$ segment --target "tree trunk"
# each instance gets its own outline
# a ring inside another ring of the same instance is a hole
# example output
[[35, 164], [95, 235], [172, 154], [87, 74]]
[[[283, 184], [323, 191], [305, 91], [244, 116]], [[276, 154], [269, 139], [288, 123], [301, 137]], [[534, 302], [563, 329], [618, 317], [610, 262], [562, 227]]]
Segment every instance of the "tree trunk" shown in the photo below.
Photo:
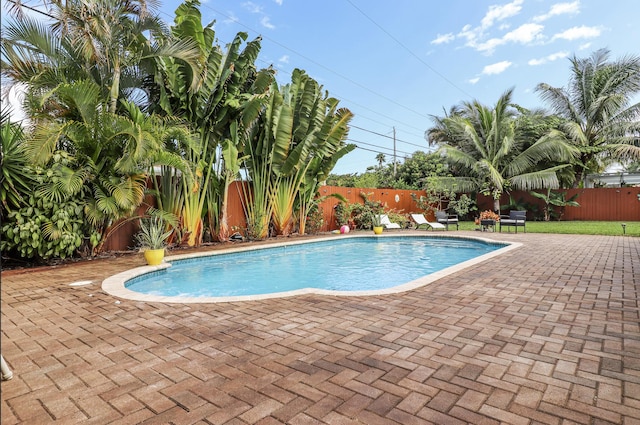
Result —
[[229, 239], [228, 213], [228, 205], [227, 207], [228, 199], [228, 194], [230, 183], [228, 179], [225, 179], [224, 187], [223, 192], [223, 198], [221, 208], [220, 220], [219, 225], [219, 229], [217, 237], [220, 242], [227, 242]]

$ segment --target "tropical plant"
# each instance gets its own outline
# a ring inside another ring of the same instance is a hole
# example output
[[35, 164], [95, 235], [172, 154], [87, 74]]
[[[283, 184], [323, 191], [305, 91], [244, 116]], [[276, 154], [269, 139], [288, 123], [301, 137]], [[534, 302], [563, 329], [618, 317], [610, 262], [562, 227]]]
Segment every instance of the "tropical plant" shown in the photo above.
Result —
[[[2, 50], [3, 56], [2, 73], [13, 81], [27, 82], [29, 93], [37, 95], [30, 104], [37, 105], [37, 97], [61, 83], [71, 83], [81, 80], [92, 80], [100, 89], [100, 95], [108, 112], [117, 113], [120, 99], [146, 101], [146, 93], [141, 90], [143, 81], [155, 75], [157, 71], [157, 59], [169, 57], [179, 60], [191, 69], [196, 77], [191, 83], [192, 90], [198, 83], [198, 56], [192, 40], [173, 40], [166, 31], [165, 27], [153, 8], [154, 2], [131, 0], [105, 0], [94, 2], [78, 0], [44, 0], [43, 3], [48, 10], [47, 16], [54, 19], [52, 25], [30, 14], [22, 13], [22, 2], [13, 2], [16, 19], [3, 28]], [[67, 111], [50, 101], [48, 107], [51, 112], [57, 111], [64, 116], [73, 115], [73, 110]]]
[[336, 221], [336, 225], [339, 227], [343, 225], [347, 225], [351, 222], [352, 213], [357, 204], [353, 203], [353, 205], [346, 200], [338, 203], [334, 206], [334, 214]]
[[371, 224], [372, 222], [372, 227], [380, 227], [382, 226], [381, 221], [381, 217], [379, 213], [374, 211], [373, 210], [370, 214]]
[[305, 233], [305, 218], [320, 185], [326, 179], [337, 160], [355, 147], [344, 143], [348, 129], [347, 125], [352, 115], [350, 111], [337, 108], [338, 101], [323, 94], [320, 86], [302, 71], [295, 69], [290, 84], [280, 87], [273, 81], [266, 104], [260, 115], [259, 125], [246, 126], [243, 166], [251, 182], [251, 190], [245, 188], [244, 201], [248, 224], [259, 230], [258, 234], [265, 238], [270, 219], [276, 234], [288, 234], [293, 227], [293, 218], [297, 208], [299, 233]]
[[640, 160], [636, 161], [634, 161], [629, 163], [625, 165], [624, 170], [625, 172], [632, 173], [636, 173], [640, 172]]
[[519, 189], [526, 190], [545, 187], [559, 187], [557, 172], [569, 164], [550, 166], [541, 170], [537, 164], [547, 162], [569, 162], [573, 157], [572, 150], [558, 131], [552, 131], [536, 140], [531, 140], [518, 124], [518, 111], [510, 107], [513, 89], [509, 89], [501, 96], [493, 107], [489, 108], [477, 102], [465, 103], [451, 114], [444, 117], [434, 117], [435, 126], [429, 130], [429, 141], [440, 145], [439, 151], [451, 165], [450, 171], [457, 177], [439, 179], [458, 191], [466, 192], [477, 191], [493, 197], [495, 210], [499, 212], [499, 200], [502, 193], [511, 189]]
[[[66, 170], [73, 178], [68, 189], [76, 190], [85, 183], [93, 195], [93, 199], [87, 199], [85, 210], [87, 219], [96, 231], [104, 235], [115, 221], [131, 216], [143, 201], [147, 183], [148, 172], [154, 164], [168, 164], [188, 172], [181, 158], [166, 151], [165, 146], [168, 142], [189, 137], [189, 132], [175, 120], [142, 113], [139, 108], [130, 102], [122, 101], [124, 115], [109, 113], [100, 98], [99, 89], [93, 82], [86, 80], [70, 84], [60, 85], [51, 93], [78, 113], [76, 118], [63, 121], [41, 120], [37, 125], [32, 138], [27, 143], [27, 155], [35, 164], [44, 165], [52, 158], [55, 150], [62, 147], [74, 153], [74, 163], [78, 168]], [[68, 187], [56, 186], [55, 190], [62, 191]]]
[[[325, 111], [318, 111], [318, 121], [322, 117], [322, 126], [317, 127], [315, 133], [317, 146], [314, 152], [310, 154], [311, 158], [304, 176], [299, 188], [297, 199], [298, 203], [297, 207], [300, 217], [302, 218], [316, 202], [316, 197], [320, 187], [326, 180], [339, 159], [355, 149], [355, 144], [345, 144], [348, 131], [347, 126], [353, 115], [349, 110], [343, 108], [337, 109], [337, 100], [331, 98], [322, 100], [325, 104]], [[300, 234], [305, 234], [305, 222], [301, 218], [299, 227]], [[337, 194], [330, 195], [341, 199]]]
[[46, 167], [33, 166], [27, 168], [32, 175], [31, 179], [32, 187], [21, 195], [26, 199], [22, 207], [9, 210], [3, 222], [2, 231], [3, 236], [0, 246], [2, 253], [9, 256], [15, 253], [24, 259], [48, 260], [54, 258], [66, 258], [74, 255], [84, 242], [85, 234], [90, 245], [87, 250], [95, 248], [100, 240], [100, 235], [87, 228], [84, 207], [88, 193], [83, 185], [84, 179], [75, 172], [74, 159], [65, 152], [56, 152]]
[[312, 207], [308, 209], [307, 215], [305, 219], [305, 226], [307, 234], [317, 234], [322, 228], [324, 224], [324, 213], [322, 208], [316, 203]]
[[[184, 156], [192, 165], [193, 182], [183, 178], [180, 196], [183, 200], [182, 221], [190, 246], [200, 245], [205, 225], [221, 241], [228, 240], [229, 232], [226, 201], [230, 184], [237, 177], [240, 166], [240, 154], [244, 151], [245, 132], [257, 115], [261, 105], [260, 101], [273, 79], [273, 69], [256, 71], [255, 64], [260, 48], [260, 37], [242, 47], [247, 38], [247, 33], [238, 33], [225, 52], [216, 43], [215, 33], [211, 24], [203, 26], [198, 0], [188, 0], [178, 7], [171, 32], [174, 38], [185, 41], [194, 40], [202, 66], [196, 73], [181, 60], [166, 58], [162, 60], [162, 76], [149, 85], [152, 101], [151, 110], [181, 117], [197, 132], [197, 143], [190, 147], [181, 147]], [[187, 90], [199, 76], [201, 81], [196, 90]], [[202, 222], [205, 215], [209, 219], [207, 224]], [[248, 117], [241, 117], [245, 112]]]
[[151, 216], [153, 217], [143, 218], [139, 219], [140, 228], [139, 232], [135, 234], [135, 239], [138, 245], [144, 250], [153, 250], [166, 248], [167, 240], [173, 231], [171, 229], [166, 231], [167, 227], [163, 219], [157, 216]]
[[543, 209], [544, 217], [544, 221], [550, 221], [553, 216], [559, 220], [564, 214], [565, 207], [569, 206], [580, 207], [579, 203], [575, 200], [579, 196], [578, 192], [568, 199], [566, 199], [566, 191], [552, 191], [548, 188], [546, 192], [547, 193], [531, 191], [530, 194], [538, 198], [543, 200], [545, 205]]
[[375, 218], [379, 219], [379, 215], [385, 213], [385, 206], [379, 201], [370, 198], [372, 194], [370, 193], [360, 192], [359, 196], [363, 199], [363, 203], [357, 203], [351, 204], [351, 218], [357, 229], [369, 229], [372, 227]]
[[530, 211], [534, 209], [534, 206], [529, 203], [524, 201], [524, 200], [521, 196], [516, 200], [513, 196], [509, 196], [509, 201], [507, 204], [501, 205], [501, 210], [505, 210], [510, 211], [508, 210], [521, 211]]
[[[297, 69], [292, 72], [291, 83], [276, 90], [275, 83], [271, 95], [275, 98], [272, 104], [278, 115], [278, 122], [270, 121], [276, 125], [270, 129], [275, 137], [266, 139], [272, 144], [270, 159], [273, 167], [272, 185], [269, 199], [273, 206], [273, 215], [272, 220], [277, 234], [288, 234], [291, 227], [295, 202], [299, 200], [300, 216], [306, 215], [306, 209], [316, 194], [320, 183], [325, 180], [338, 159], [353, 149], [353, 145], [345, 145], [344, 141], [348, 132], [348, 123], [352, 117], [351, 112], [344, 108], [337, 109], [338, 100], [324, 94], [321, 86], [301, 70]], [[304, 223], [301, 219], [299, 232], [304, 233]]]
[[432, 176], [426, 179], [425, 195], [418, 197], [415, 193], [411, 193], [411, 197], [419, 208], [426, 212], [444, 211], [449, 210], [454, 212], [460, 216], [463, 216], [476, 209], [475, 201], [466, 194], [457, 194], [455, 189], [449, 186], [451, 179], [444, 180], [440, 177]]
[[[152, 79], [158, 70], [157, 59], [169, 56], [178, 60], [194, 71], [198, 64], [192, 41], [174, 42], [145, 2], [118, 0], [87, 2], [74, 0], [66, 2], [45, 1], [54, 23], [50, 25], [24, 14], [3, 28], [2, 49], [2, 74], [13, 82], [25, 82], [27, 89], [25, 105], [36, 130], [27, 142], [26, 151], [30, 160], [41, 166], [46, 165], [55, 151], [66, 151], [73, 156], [76, 168], [64, 171], [75, 185], [86, 184], [92, 196], [86, 199], [85, 211], [87, 220], [99, 234], [106, 234], [114, 221], [130, 216], [143, 200], [149, 168], [155, 164], [167, 163], [183, 169], [179, 158], [167, 154], [164, 148], [166, 142], [180, 137], [177, 133], [187, 133], [173, 120], [149, 116], [139, 108], [150, 99], [142, 88], [142, 81]], [[65, 190], [63, 186], [56, 186], [57, 191]]]
[[640, 103], [632, 103], [640, 90], [640, 56], [628, 56], [609, 62], [610, 51], [604, 49], [595, 51], [589, 58], [578, 58], [574, 56], [571, 60], [571, 76], [567, 88], [557, 88], [545, 83], [538, 84], [537, 89], [543, 100], [549, 103], [553, 111], [566, 121], [560, 127], [579, 152], [578, 160], [575, 164], [575, 186], [581, 183], [586, 173], [600, 172], [607, 157], [623, 161], [640, 159], [640, 147], [637, 143], [640, 132]]
[[9, 122], [9, 109], [3, 108], [1, 113], [0, 126], [1, 149], [0, 150], [0, 168], [2, 171], [0, 174], [0, 200], [2, 208], [0, 208], [0, 219], [4, 218], [4, 212], [9, 209], [19, 208], [25, 204], [25, 194], [30, 192], [32, 180], [32, 175], [27, 167], [28, 161], [25, 152], [25, 135], [21, 126], [17, 124]]

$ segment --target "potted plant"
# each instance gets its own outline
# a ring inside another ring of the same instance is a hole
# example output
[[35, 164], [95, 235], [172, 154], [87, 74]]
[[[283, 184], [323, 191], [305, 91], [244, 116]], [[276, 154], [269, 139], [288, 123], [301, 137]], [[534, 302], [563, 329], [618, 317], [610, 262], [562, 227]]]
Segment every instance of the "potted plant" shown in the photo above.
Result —
[[172, 230], [166, 231], [165, 222], [161, 217], [153, 217], [140, 219], [140, 231], [135, 236], [136, 241], [140, 246], [148, 265], [157, 265], [163, 262], [167, 238], [171, 235]]
[[372, 226], [373, 230], [376, 235], [382, 234], [383, 230], [383, 227], [381, 223], [381, 219], [380, 214], [376, 213], [377, 212], [372, 212], [371, 214], [371, 218]]
[[479, 223], [482, 227], [481, 228], [482, 231], [493, 230], [495, 225], [500, 219], [500, 215], [490, 210], [480, 212]]

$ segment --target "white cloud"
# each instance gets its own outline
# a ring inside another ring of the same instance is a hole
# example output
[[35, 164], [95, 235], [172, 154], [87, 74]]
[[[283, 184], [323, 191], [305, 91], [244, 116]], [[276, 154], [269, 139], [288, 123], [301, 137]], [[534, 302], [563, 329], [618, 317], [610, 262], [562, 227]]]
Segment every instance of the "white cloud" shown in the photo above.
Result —
[[[262, 15], [260, 22], [263, 27], [269, 29], [275, 29], [276, 27], [270, 21], [270, 17], [265, 14], [263, 10], [264, 7], [250, 1], [242, 3], [242, 7], [248, 11], [249, 13]], [[282, 0], [274, 0], [277, 2], [282, 3]]]
[[560, 51], [539, 59], [533, 59], [528, 61], [528, 65], [535, 66], [540, 65], [560, 59], [566, 58], [569, 54], [568, 52], [564, 51]]
[[530, 23], [522, 25], [514, 30], [507, 33], [501, 38], [492, 38], [484, 42], [478, 43], [477, 41], [473, 46], [470, 43], [466, 44], [481, 52], [484, 52], [488, 54], [492, 54], [496, 47], [506, 44], [508, 42], [523, 44], [529, 44], [537, 41], [541, 41], [544, 37], [542, 33], [544, 26]]
[[602, 32], [601, 28], [595, 27], [588, 27], [583, 25], [579, 27], [573, 27], [562, 32], [554, 35], [551, 40], [562, 39], [571, 41], [579, 39], [588, 38], [594, 38], [599, 36]]
[[263, 9], [262, 6], [260, 6], [250, 1], [242, 4], [242, 5], [245, 9], [251, 13], [258, 14], [262, 13]]
[[469, 84], [474, 84], [478, 83], [480, 79], [479, 77], [477, 77], [467, 80]]
[[546, 20], [554, 16], [566, 14], [575, 14], [579, 13], [580, 6], [580, 2], [577, 0], [570, 3], [557, 3], [551, 6], [550, 10], [546, 14], [535, 16], [533, 19], [534, 22], [541, 22]]
[[481, 31], [479, 27], [474, 29], [469, 25], [465, 25], [462, 29], [458, 34], [458, 36], [467, 40], [467, 45], [472, 47], [477, 45], [477, 41], [481, 35]]
[[482, 28], [488, 28], [492, 26], [494, 22], [501, 21], [505, 19], [518, 14], [522, 8], [521, 6], [524, 0], [514, 0], [513, 2], [503, 5], [494, 5], [490, 6], [488, 11], [484, 17], [481, 22]]
[[268, 29], [275, 29], [276, 27], [270, 22], [270, 18], [267, 16], [263, 16], [260, 21], [262, 26]]
[[512, 65], [512, 62], [508, 61], [502, 61], [489, 65], [485, 66], [482, 71], [482, 74], [487, 75], [494, 75], [499, 74], [503, 72]]
[[591, 42], [586, 42], [588, 43], [584, 43], [579, 46], [579, 50], [585, 50], [590, 48], [592, 44]]
[[283, 63], [288, 64], [289, 62], [289, 56], [287, 55], [283, 55], [278, 61], [279, 63]]
[[505, 39], [493, 38], [481, 43], [479, 43], [472, 47], [481, 52], [485, 52], [489, 54], [493, 53], [496, 47], [505, 44]]
[[455, 36], [451, 33], [450, 33], [442, 35], [440, 34], [437, 35], [436, 39], [432, 40], [430, 44], [441, 44], [448, 43], [454, 40]]
[[538, 24], [529, 23], [522, 25], [516, 29], [504, 35], [503, 40], [510, 41], [518, 43], [527, 44], [542, 38], [542, 32], [544, 28], [543, 26]]
[[[466, 24], [458, 34], [458, 37], [466, 39], [466, 46], [488, 54], [492, 54], [496, 47], [509, 42], [526, 44], [542, 40], [544, 38], [543, 34], [544, 26], [534, 23], [526, 23], [513, 30], [508, 32], [501, 37], [494, 37], [484, 41], [486, 34], [485, 30], [492, 26], [496, 22], [518, 14], [522, 8], [523, 0], [516, 0], [503, 6], [490, 6], [489, 10], [483, 19], [481, 26], [474, 28]], [[510, 28], [510, 24], [504, 21], [499, 27], [499, 31], [504, 31]]]
[[280, 5], [280, 7], [283, 3], [283, 0], [274, 0], [276, 4]]

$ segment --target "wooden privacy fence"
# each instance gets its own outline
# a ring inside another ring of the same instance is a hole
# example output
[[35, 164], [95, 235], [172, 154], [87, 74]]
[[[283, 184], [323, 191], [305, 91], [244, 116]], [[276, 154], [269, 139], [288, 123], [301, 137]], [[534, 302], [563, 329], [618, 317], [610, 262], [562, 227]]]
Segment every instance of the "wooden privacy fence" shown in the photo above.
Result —
[[[581, 207], [566, 207], [562, 220], [624, 221], [640, 221], [640, 187], [629, 187], [627, 188], [604, 188], [572, 189], [566, 190], [566, 200], [578, 192], [577, 200]], [[388, 189], [376, 189], [323, 186], [318, 194], [322, 197], [333, 194], [338, 194], [347, 199], [349, 203], [364, 203], [360, 193], [365, 193], [369, 199], [382, 202], [387, 209], [406, 214], [423, 211], [418, 208], [411, 195], [413, 192], [417, 197], [427, 195], [424, 191]], [[228, 204], [228, 221], [231, 229], [246, 229], [245, 215], [242, 205], [240, 182], [235, 182], [230, 186]], [[122, 227], [112, 234], [105, 244], [105, 249], [119, 251], [126, 250], [133, 246], [133, 235], [138, 228], [135, 222]], [[329, 231], [337, 229], [334, 207], [340, 200], [329, 196], [318, 205], [323, 209], [324, 225], [320, 231]], [[516, 191], [511, 193], [511, 197], [516, 200], [521, 200], [537, 207], [540, 212], [544, 206], [543, 201], [525, 192]], [[480, 211], [493, 208], [493, 199], [478, 194], [477, 204]], [[509, 203], [509, 195], [502, 195], [501, 206]], [[433, 213], [426, 216], [430, 221], [434, 219]]]
[[[574, 200], [579, 203], [580, 207], [565, 207], [562, 219], [566, 221], [640, 221], [640, 187], [622, 187], [618, 188], [590, 188], [561, 190], [566, 193], [565, 199], [569, 199], [577, 193], [578, 197]], [[510, 195], [514, 200], [521, 200], [525, 203], [536, 206], [538, 211], [542, 211], [544, 207], [543, 201], [527, 192], [521, 191], [514, 191]], [[493, 199], [478, 194], [477, 204], [479, 210], [493, 210]], [[509, 203], [509, 195], [502, 195], [500, 204], [505, 205]]]

